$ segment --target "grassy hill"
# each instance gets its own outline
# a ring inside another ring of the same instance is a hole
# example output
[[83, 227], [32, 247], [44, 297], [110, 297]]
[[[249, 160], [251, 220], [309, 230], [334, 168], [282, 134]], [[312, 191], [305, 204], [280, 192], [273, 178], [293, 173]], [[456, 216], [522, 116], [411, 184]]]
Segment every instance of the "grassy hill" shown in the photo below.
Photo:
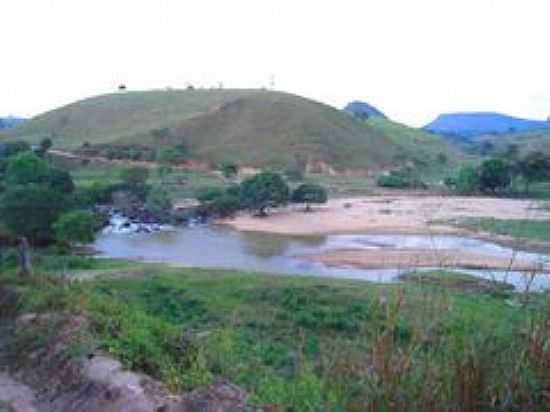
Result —
[[506, 151], [509, 146], [516, 145], [520, 152], [523, 154], [534, 151], [540, 151], [547, 154], [550, 154], [550, 130], [539, 130], [525, 133], [516, 133], [498, 136], [481, 136], [472, 140], [469, 144], [469, 149], [482, 152], [497, 153]]
[[140, 145], [156, 149], [186, 144], [194, 157], [214, 163], [231, 161], [250, 166], [282, 166], [292, 164], [298, 157], [326, 169], [386, 169], [411, 161], [420, 164], [435, 162], [440, 152], [449, 158], [457, 157], [457, 150], [440, 138], [381, 119], [374, 119], [364, 122], [330, 106], [290, 94], [263, 90], [171, 90], [165, 91], [127, 92], [104, 95], [80, 101], [40, 115], [13, 131], [10, 135], [36, 142], [45, 137], [51, 137], [56, 148], [74, 150], [85, 144]]

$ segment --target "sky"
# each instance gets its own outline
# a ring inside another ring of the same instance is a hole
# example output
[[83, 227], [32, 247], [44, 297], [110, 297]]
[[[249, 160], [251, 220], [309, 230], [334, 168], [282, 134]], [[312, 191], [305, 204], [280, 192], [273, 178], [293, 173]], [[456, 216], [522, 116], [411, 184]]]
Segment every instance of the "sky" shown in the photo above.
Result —
[[275, 89], [302, 95], [340, 108], [352, 100], [363, 100], [375, 105], [393, 119], [412, 126], [422, 126], [441, 113], [460, 111], [497, 111], [528, 118], [545, 119], [550, 113], [550, 0], [260, 0], [3, 0], [0, 18], [0, 114], [32, 116], [82, 98], [115, 91], [121, 82], [131, 90], [155, 89], [168, 87], [182, 88], [189, 84], [208, 88], [223, 82], [224, 88], [247, 88], [270, 87], [272, 77]]

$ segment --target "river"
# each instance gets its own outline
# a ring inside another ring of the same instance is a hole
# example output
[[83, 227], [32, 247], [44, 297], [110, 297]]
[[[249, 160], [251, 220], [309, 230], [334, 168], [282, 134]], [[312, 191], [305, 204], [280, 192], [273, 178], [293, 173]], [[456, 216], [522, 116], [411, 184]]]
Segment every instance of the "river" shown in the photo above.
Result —
[[[376, 282], [395, 282], [405, 269], [372, 269], [366, 270], [347, 267], [331, 267], [301, 259], [300, 256], [341, 249], [377, 249], [386, 248], [413, 249], [456, 249], [491, 256], [510, 257], [515, 253], [515, 259], [533, 262], [544, 262], [549, 258], [543, 255], [513, 250], [490, 242], [459, 236], [395, 235], [337, 235], [302, 237], [294, 237], [255, 232], [240, 232], [223, 226], [211, 225], [195, 225], [150, 234], [140, 233], [104, 233], [99, 235], [95, 246], [102, 256], [107, 257], [170, 263], [188, 267], [223, 268], [279, 274], [309, 275], [350, 279], [358, 279]], [[526, 275], [520, 272], [509, 272], [490, 270], [459, 269], [461, 271], [488, 279], [503, 281], [513, 285], [519, 290], [523, 290], [527, 282]], [[531, 285], [532, 290], [550, 290], [550, 274], [539, 274]]]

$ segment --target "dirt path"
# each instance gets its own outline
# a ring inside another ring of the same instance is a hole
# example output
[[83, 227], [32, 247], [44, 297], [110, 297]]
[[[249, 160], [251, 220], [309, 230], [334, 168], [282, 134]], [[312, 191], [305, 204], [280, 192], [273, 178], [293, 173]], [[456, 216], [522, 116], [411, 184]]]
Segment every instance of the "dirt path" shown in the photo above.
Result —
[[245, 213], [233, 219], [224, 220], [222, 223], [243, 231], [256, 231], [290, 235], [314, 235], [354, 233], [435, 234], [449, 234], [472, 233], [443, 223], [469, 217], [482, 217], [504, 219], [550, 219], [550, 211], [540, 208], [536, 201], [479, 197], [454, 197], [432, 196], [417, 197], [407, 196], [389, 196], [388, 195], [345, 199], [333, 199], [323, 206], [316, 207], [314, 212], [306, 213], [296, 207], [284, 208], [265, 219], [255, 218]]

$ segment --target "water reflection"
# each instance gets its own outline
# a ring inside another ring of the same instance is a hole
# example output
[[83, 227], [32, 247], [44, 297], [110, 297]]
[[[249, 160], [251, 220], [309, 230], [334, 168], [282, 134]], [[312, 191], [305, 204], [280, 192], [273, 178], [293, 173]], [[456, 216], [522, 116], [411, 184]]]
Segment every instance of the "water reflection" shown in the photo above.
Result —
[[[197, 226], [195, 227], [179, 228], [170, 232], [161, 232], [150, 234], [101, 234], [97, 240], [95, 247], [107, 257], [138, 259], [171, 263], [192, 267], [207, 267], [228, 268], [271, 273], [309, 275], [366, 280], [378, 282], [394, 282], [403, 270], [397, 269], [385, 269], [363, 270], [346, 267], [328, 267], [318, 263], [312, 263], [296, 257], [303, 255], [338, 249], [422, 248], [429, 249], [456, 249], [490, 256], [509, 257], [516, 253], [516, 259], [532, 262], [546, 262], [547, 256], [523, 252], [517, 253], [510, 249], [492, 243], [464, 237], [452, 236], [392, 235], [334, 235], [323, 237], [294, 237], [252, 232], [238, 232], [222, 226]], [[504, 281], [521, 289], [525, 287], [525, 277], [523, 273], [482, 270], [460, 270], [481, 277]], [[538, 290], [550, 288], [550, 275], [540, 275], [531, 287]]]

